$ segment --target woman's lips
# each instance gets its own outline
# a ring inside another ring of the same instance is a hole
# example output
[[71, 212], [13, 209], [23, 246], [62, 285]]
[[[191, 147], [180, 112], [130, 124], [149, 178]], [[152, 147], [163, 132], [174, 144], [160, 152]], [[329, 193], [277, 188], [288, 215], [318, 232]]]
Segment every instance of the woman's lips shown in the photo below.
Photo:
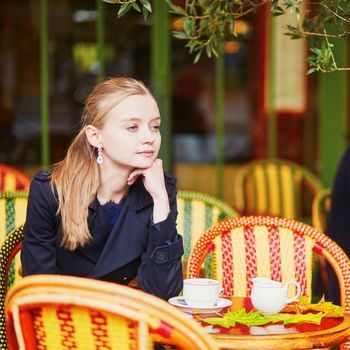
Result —
[[154, 153], [154, 151], [141, 151], [143, 152], [138, 152], [137, 154], [147, 157], [152, 157]]

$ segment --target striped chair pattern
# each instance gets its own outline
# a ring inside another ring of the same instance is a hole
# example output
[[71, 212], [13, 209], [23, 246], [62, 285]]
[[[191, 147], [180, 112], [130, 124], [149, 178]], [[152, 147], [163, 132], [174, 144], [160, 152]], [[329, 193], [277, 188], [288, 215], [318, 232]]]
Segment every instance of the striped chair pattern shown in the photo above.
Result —
[[25, 223], [26, 215], [28, 196], [28, 191], [2, 191], [0, 194], [0, 244], [4, 241], [8, 234], [21, 225]]
[[326, 235], [308, 225], [297, 221], [275, 217], [263, 216], [249, 216], [235, 219], [228, 219], [217, 224], [203, 234], [197, 242], [189, 258], [188, 271], [189, 278], [198, 277], [201, 265], [205, 257], [209, 252], [213, 252], [213, 265], [214, 277], [222, 281], [225, 296], [250, 296], [252, 285], [251, 279], [257, 276], [271, 278], [284, 283], [290, 280], [297, 280], [301, 286], [302, 294], [311, 298], [312, 294], [312, 253], [323, 255], [336, 272], [341, 288], [341, 298], [342, 304], [346, 309], [347, 314], [350, 314], [350, 261], [342, 249]]
[[25, 175], [20, 171], [15, 168], [5, 164], [0, 164], [0, 191], [24, 191], [22, 190], [28, 191], [31, 182], [30, 178]]
[[22, 276], [19, 274], [20, 262], [20, 255], [17, 253], [22, 249], [23, 231], [23, 225], [22, 225], [10, 233], [0, 248], [0, 321], [0, 349], [4, 350], [7, 349], [6, 332], [5, 303], [5, 299], [8, 291], [14, 287], [18, 282], [22, 280]]
[[[332, 188], [324, 188], [317, 193], [313, 200], [312, 205], [312, 226], [321, 231], [322, 232], [326, 232], [327, 224], [327, 218], [331, 208], [331, 196]], [[329, 283], [326, 261], [323, 256], [319, 256], [317, 263], [319, 264], [320, 277], [322, 281], [323, 287], [326, 291], [328, 289]]]
[[[183, 257], [184, 265], [186, 265], [192, 248], [202, 232], [208, 229], [222, 219], [238, 217], [238, 213], [230, 206], [223, 201], [213, 196], [201, 192], [191, 191], [179, 190], [177, 196], [177, 207], [178, 211], [177, 224], [177, 231], [183, 236], [184, 250], [184, 255]], [[207, 277], [210, 277], [211, 273], [210, 261], [211, 257], [210, 256], [206, 259], [205, 266], [205, 273]]]
[[312, 205], [312, 225], [316, 228], [322, 232], [326, 232], [327, 222], [327, 217], [330, 211], [331, 207], [331, 196], [332, 188], [324, 188], [317, 193], [313, 200]]
[[[15, 192], [0, 192], [0, 246], [2, 246], [11, 233], [18, 227], [24, 224], [26, 218], [26, 214], [28, 197], [28, 193], [25, 191], [19, 191]], [[9, 272], [8, 281], [9, 285], [13, 284], [16, 279], [19, 278], [20, 260], [19, 254], [14, 257]]]
[[190, 319], [182, 312], [166, 302], [147, 293], [124, 286], [101, 281], [69, 276], [36, 275], [26, 277], [9, 293], [6, 303], [8, 346], [10, 350], [19, 349], [72, 349], [93, 350], [97, 349], [124, 350], [131, 349], [138, 350], [154, 349], [154, 344], [158, 343], [175, 346], [179, 349], [208, 350], [217, 350], [214, 339], [208, 334], [194, 320]]
[[320, 179], [306, 168], [298, 164], [284, 160], [276, 159], [265, 159], [250, 162], [239, 168], [234, 179], [234, 196], [236, 208], [244, 215], [266, 215], [277, 216], [309, 222], [311, 221], [306, 217], [311, 217], [311, 208], [308, 213], [303, 213], [304, 202], [310, 203], [310, 209], [312, 199], [316, 193], [322, 189], [323, 185]]

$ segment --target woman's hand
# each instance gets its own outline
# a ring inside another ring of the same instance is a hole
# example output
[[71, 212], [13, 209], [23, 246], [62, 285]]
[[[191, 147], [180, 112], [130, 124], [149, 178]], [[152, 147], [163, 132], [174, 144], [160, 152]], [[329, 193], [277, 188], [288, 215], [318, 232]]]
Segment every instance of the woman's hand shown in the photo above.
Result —
[[165, 194], [166, 196], [166, 192], [164, 180], [164, 175], [162, 161], [161, 159], [156, 159], [153, 163], [151, 167], [144, 169], [136, 169], [132, 171], [127, 180], [128, 185], [131, 185], [136, 182], [138, 176], [142, 175], [144, 184], [146, 189], [150, 194], [153, 198], [161, 196]]
[[136, 180], [138, 176], [143, 175], [143, 182], [146, 189], [150, 194], [153, 199], [154, 204], [153, 217], [153, 222], [156, 223], [162, 221], [166, 219], [169, 213], [170, 209], [168, 197], [165, 185], [163, 167], [161, 159], [157, 159], [153, 162], [152, 166], [146, 169], [136, 169], [132, 171], [127, 180], [128, 185], [132, 185]]

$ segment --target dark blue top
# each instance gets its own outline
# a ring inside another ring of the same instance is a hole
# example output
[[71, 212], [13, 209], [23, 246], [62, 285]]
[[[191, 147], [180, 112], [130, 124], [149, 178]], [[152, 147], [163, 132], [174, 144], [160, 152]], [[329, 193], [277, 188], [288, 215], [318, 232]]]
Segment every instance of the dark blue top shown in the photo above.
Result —
[[123, 200], [119, 203], [114, 202], [114, 201], [111, 200], [102, 205], [102, 207], [105, 213], [109, 223], [109, 224], [111, 231], [117, 221], [123, 206]]

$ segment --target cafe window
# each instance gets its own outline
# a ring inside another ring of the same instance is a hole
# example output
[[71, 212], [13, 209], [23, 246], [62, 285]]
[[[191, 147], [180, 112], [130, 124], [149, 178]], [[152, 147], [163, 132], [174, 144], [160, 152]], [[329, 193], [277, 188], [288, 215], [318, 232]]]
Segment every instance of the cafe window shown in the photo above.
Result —
[[[198, 63], [193, 64], [194, 55], [189, 56], [188, 49], [184, 47], [185, 41], [174, 39], [172, 43], [173, 85], [173, 97], [172, 102], [173, 110], [173, 145], [175, 157], [175, 161], [193, 163], [215, 163], [215, 60], [207, 57], [205, 52]], [[249, 53], [250, 47], [251, 25], [246, 21], [238, 21], [237, 27], [241, 35], [236, 39], [224, 43], [225, 88], [225, 100], [224, 111], [225, 115], [224, 156], [226, 161], [247, 160], [251, 155], [251, 134], [250, 129], [252, 114], [252, 98], [249, 73], [250, 64]]]

